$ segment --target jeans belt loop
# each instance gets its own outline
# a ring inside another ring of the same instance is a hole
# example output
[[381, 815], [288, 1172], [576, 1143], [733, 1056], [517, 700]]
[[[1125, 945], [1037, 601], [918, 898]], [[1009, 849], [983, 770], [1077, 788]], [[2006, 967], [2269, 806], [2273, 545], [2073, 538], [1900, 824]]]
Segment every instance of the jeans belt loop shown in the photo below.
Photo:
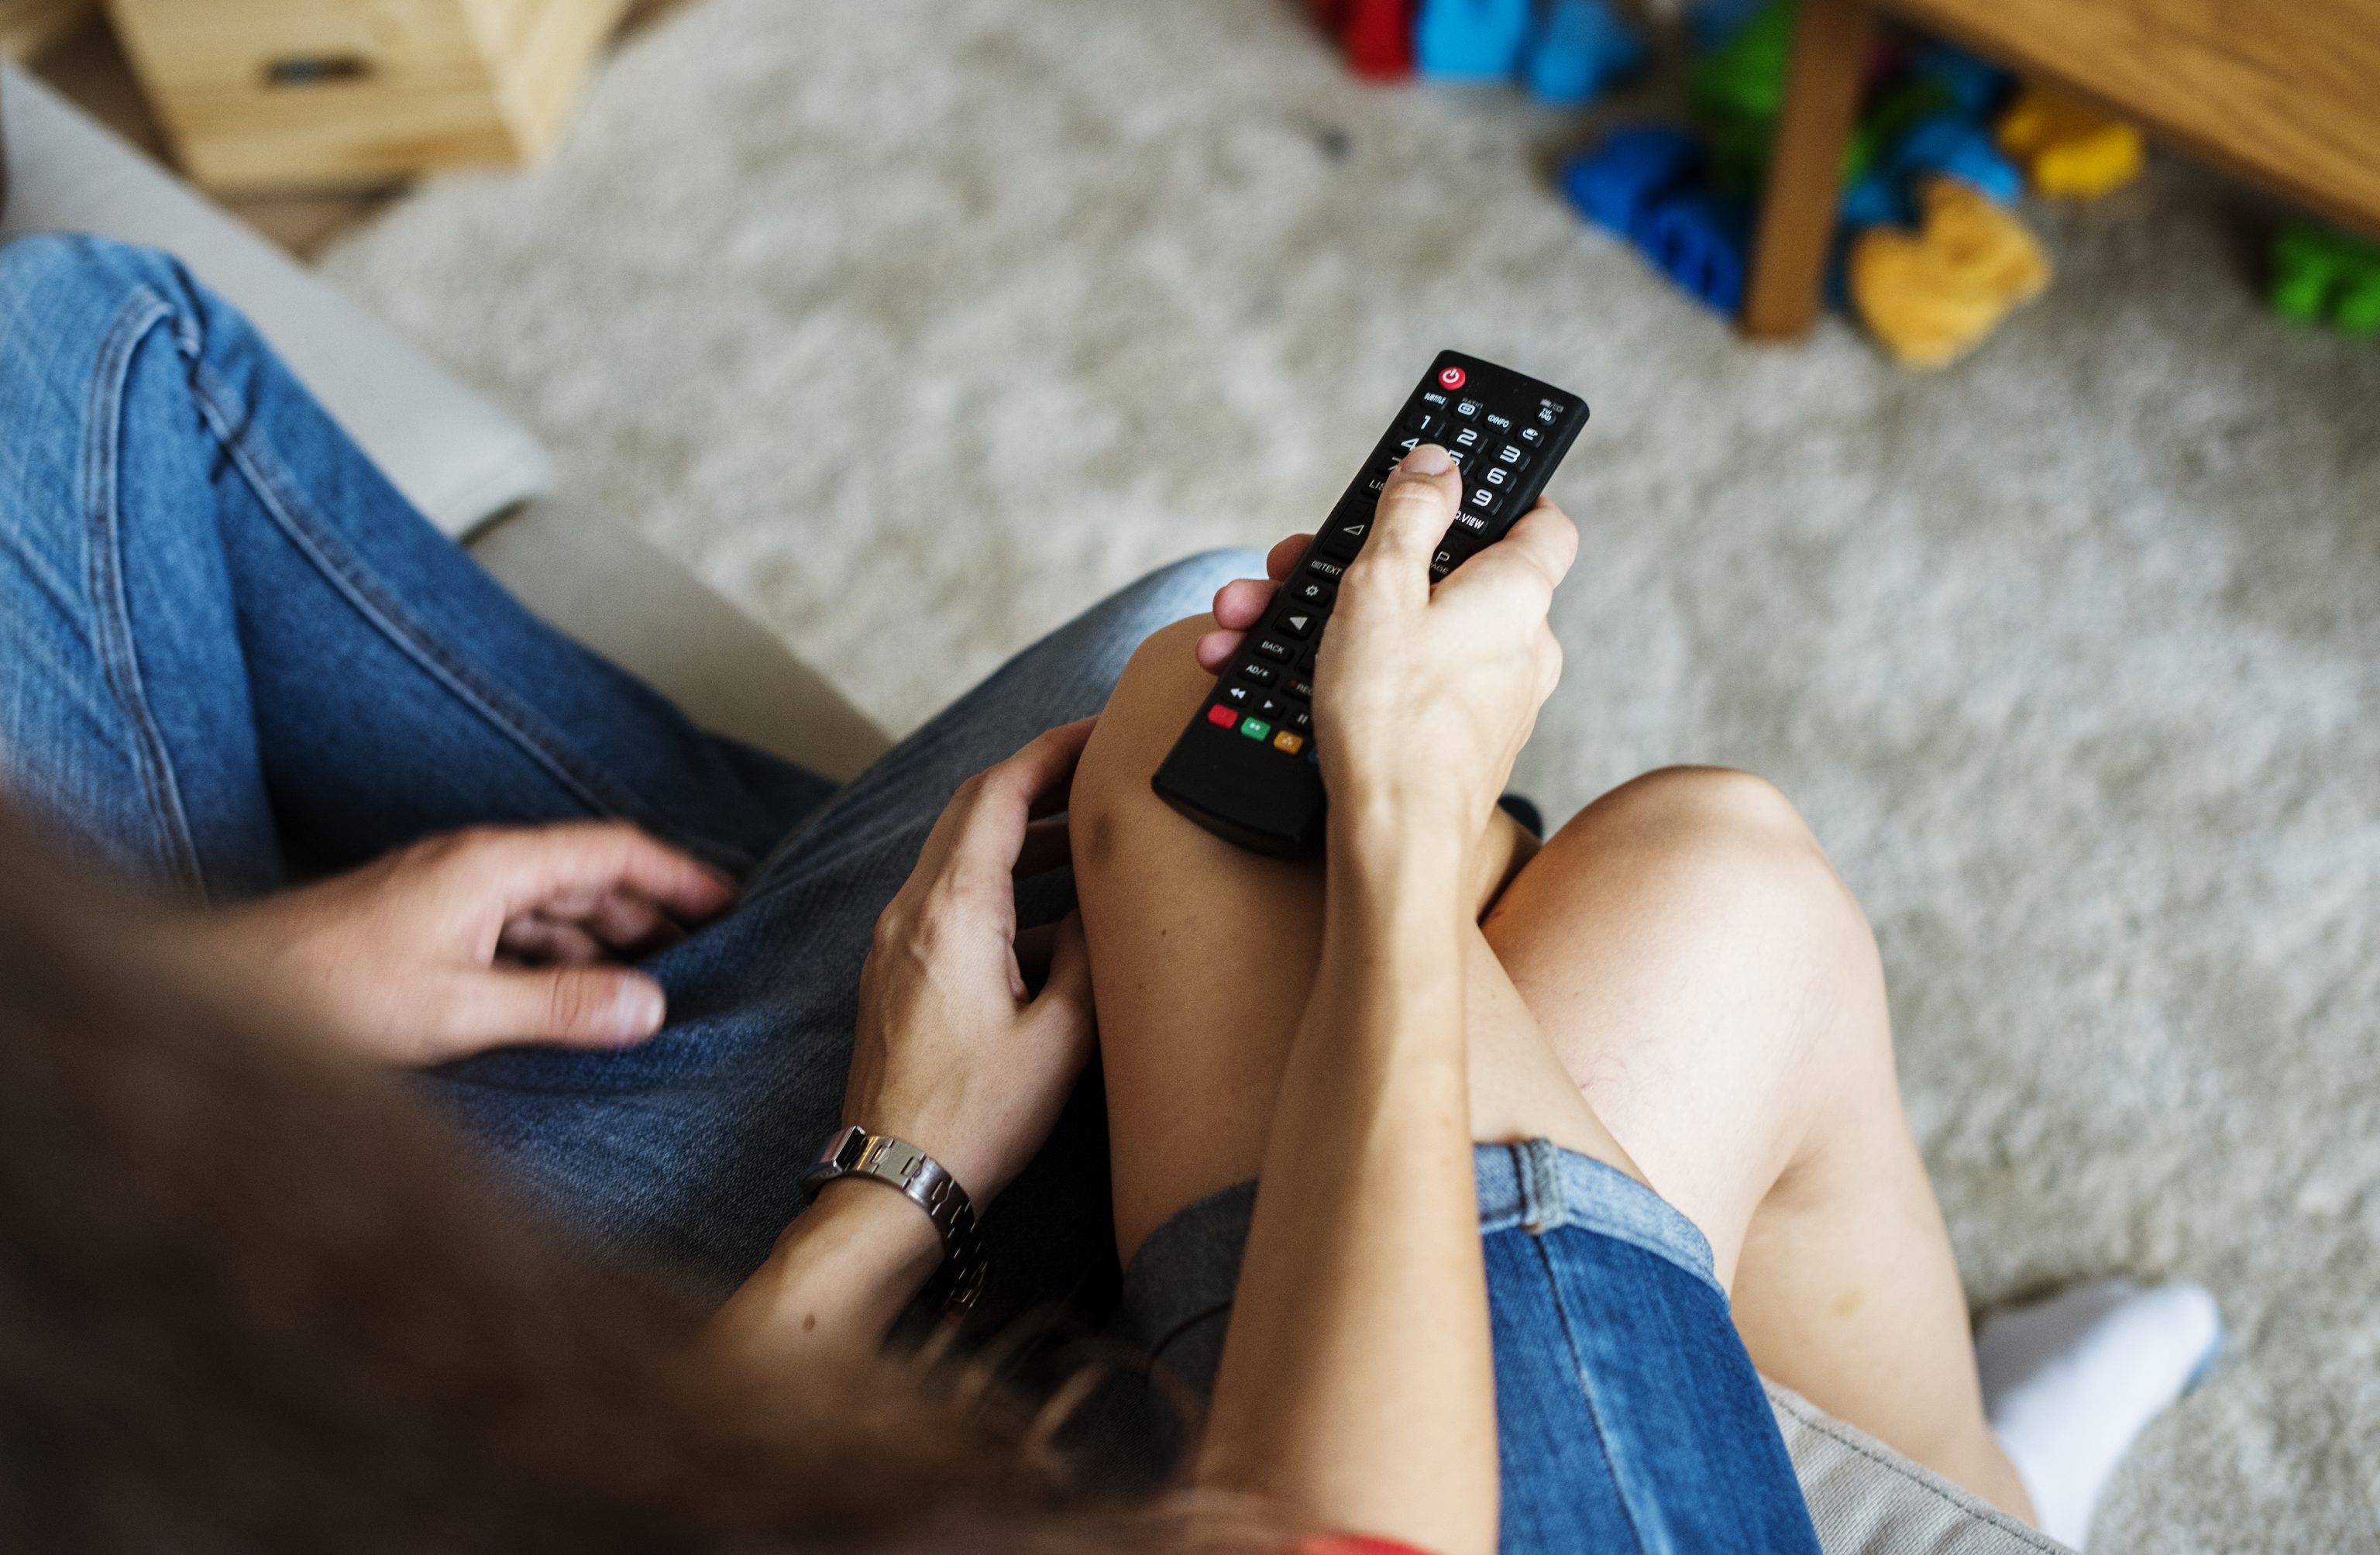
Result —
[[1515, 1147], [1517, 1172], [1523, 1197], [1523, 1228], [1534, 1237], [1567, 1222], [1567, 1206], [1560, 1175], [1559, 1152], [1549, 1140], [1535, 1137]]

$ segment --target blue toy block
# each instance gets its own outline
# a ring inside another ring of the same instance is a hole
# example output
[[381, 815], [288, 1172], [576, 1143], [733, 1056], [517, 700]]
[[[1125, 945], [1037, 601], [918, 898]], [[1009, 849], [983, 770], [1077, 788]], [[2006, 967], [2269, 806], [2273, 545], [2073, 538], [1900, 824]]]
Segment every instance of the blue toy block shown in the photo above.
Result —
[[1720, 51], [1753, 17], [1765, 6], [1768, 0], [1703, 0], [1689, 11], [1686, 19], [1690, 48], [1698, 56]]
[[1651, 209], [1698, 174], [1702, 164], [1701, 148], [1693, 134], [1672, 126], [1646, 125], [1613, 130], [1593, 150], [1570, 158], [1562, 167], [1560, 182], [1563, 194], [1588, 221], [1633, 239]]
[[1681, 287], [1722, 313], [1732, 316], [1741, 309], [1751, 210], [1746, 202], [1701, 193], [1679, 193], [1655, 205], [1640, 225], [1636, 239], [1649, 260]]
[[1415, 65], [1420, 75], [1441, 79], [1477, 80], [1511, 80], [1516, 72], [1531, 22], [1531, 0], [1425, 0], [1414, 30]]
[[1839, 211], [1839, 227], [1852, 232], [1876, 225], [1912, 225], [1916, 213], [1905, 182], [1888, 169], [1878, 168], [1863, 175], [1844, 190]]
[[2024, 182], [2021, 169], [1999, 150], [1988, 128], [1950, 114], [1926, 119], [1912, 128], [1887, 154], [1887, 170], [1905, 190], [1912, 189], [1918, 179], [1928, 175], [1944, 175], [1968, 182], [1996, 202], [2013, 205], [2023, 193]]
[[1559, 105], [1584, 105], [1612, 85], [1642, 69], [1647, 57], [1645, 43], [1620, 20], [1603, 0], [1552, 0], [1529, 46], [1524, 75], [1530, 91], [1540, 100]]
[[1949, 43], [1932, 43], [1920, 47], [1911, 61], [1912, 73], [1943, 87], [1967, 115], [1978, 119], [1992, 117], [2013, 93], [2017, 79], [2013, 73]]

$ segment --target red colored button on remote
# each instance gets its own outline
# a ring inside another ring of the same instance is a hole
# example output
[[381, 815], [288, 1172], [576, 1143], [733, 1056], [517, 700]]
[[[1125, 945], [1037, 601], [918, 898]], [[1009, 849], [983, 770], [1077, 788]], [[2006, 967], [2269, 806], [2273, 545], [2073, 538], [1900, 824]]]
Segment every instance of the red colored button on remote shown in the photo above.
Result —
[[1226, 729], [1235, 726], [1238, 721], [1238, 714], [1234, 710], [1221, 705], [1217, 705], [1209, 710], [1208, 716], [1209, 723]]
[[1466, 372], [1460, 366], [1449, 366], [1441, 371], [1438, 377], [1438, 381], [1445, 389], [1451, 390], [1460, 389], [1466, 381]]

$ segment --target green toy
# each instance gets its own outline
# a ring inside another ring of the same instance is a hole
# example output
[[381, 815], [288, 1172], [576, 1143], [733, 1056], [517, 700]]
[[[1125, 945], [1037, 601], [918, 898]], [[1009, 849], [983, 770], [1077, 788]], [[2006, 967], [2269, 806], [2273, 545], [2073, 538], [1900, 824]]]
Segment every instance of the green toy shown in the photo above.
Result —
[[1842, 182], [1847, 186], [1854, 183], [1912, 128], [1929, 118], [1956, 110], [1959, 105], [1946, 84], [1929, 78], [1915, 78], [1887, 90], [1863, 115], [1847, 152]]
[[1769, 0], [1693, 65], [1688, 80], [1689, 110], [1703, 133], [1712, 180], [1723, 190], [1742, 191], [1758, 186], [1769, 160], [1776, 125], [1782, 107], [1796, 14], [1793, 0]]
[[[1764, 181], [1784, 99], [1796, 18], [1795, 0], [1768, 0], [1720, 38], [1693, 65], [1688, 82], [1689, 109], [1703, 136], [1712, 182], [1724, 192], [1753, 192]], [[1951, 88], [1931, 75], [1918, 75], [1888, 90], [1865, 110], [1846, 154], [1842, 176], [1845, 187], [1852, 185], [1904, 134], [1924, 121], [1960, 107]]]
[[2362, 337], [2380, 336], [2380, 245], [2311, 223], [2295, 223], [2284, 228], [2273, 242], [2273, 276], [2268, 298], [2270, 308], [2285, 320], [2310, 324], [2326, 322], [2342, 334]]

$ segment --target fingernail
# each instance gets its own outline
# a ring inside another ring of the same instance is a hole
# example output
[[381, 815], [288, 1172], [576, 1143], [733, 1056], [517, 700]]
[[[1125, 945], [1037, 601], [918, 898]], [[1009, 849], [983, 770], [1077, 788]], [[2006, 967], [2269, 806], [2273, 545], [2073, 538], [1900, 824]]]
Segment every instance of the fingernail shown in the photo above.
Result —
[[659, 1029], [665, 1013], [665, 998], [659, 985], [644, 978], [630, 978], [623, 982], [615, 1000], [616, 1028], [623, 1039], [637, 1039], [649, 1036]]
[[1452, 468], [1451, 457], [1443, 447], [1433, 443], [1426, 443], [1416, 447], [1403, 457], [1398, 468], [1402, 471], [1430, 476], [1442, 473]]

